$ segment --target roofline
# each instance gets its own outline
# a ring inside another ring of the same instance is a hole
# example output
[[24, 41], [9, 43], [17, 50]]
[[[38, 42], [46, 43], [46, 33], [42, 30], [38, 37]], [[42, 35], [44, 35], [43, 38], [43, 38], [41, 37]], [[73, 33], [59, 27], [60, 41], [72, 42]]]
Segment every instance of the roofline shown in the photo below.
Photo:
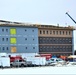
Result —
[[45, 28], [58, 29], [65, 29], [76, 30], [76, 28], [72, 26], [64, 27], [57, 25], [58, 26], [53, 25], [49, 25], [41, 24], [34, 24], [30, 23], [32, 24], [28, 23], [16, 22], [7, 21], [3, 20], [0, 20], [0, 26], [23, 26], [30, 27], [28, 26], [32, 27]]

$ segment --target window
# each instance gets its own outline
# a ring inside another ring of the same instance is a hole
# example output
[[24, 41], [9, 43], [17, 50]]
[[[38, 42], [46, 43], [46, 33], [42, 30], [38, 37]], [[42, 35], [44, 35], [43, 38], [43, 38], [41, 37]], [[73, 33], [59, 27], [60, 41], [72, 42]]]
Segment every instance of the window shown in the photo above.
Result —
[[45, 31], [43, 31], [43, 34], [45, 34]]
[[6, 47], [6, 50], [8, 50], [8, 47]]
[[8, 41], [8, 38], [6, 38], [6, 41]]
[[56, 31], [56, 34], [58, 34], [58, 31]]
[[10, 43], [12, 44], [16, 44], [16, 38], [10, 38]]
[[27, 40], [27, 38], [24, 39]]
[[34, 32], [34, 30], [31, 31]]
[[40, 29], [40, 34], [42, 34], [42, 31]]
[[53, 31], [53, 34], [55, 34], [55, 31]]
[[27, 48], [28, 47], [24, 48], [27, 49]]
[[64, 32], [63, 30], [63, 34], [64, 36]]
[[2, 29], [2, 32], [4, 32], [4, 29]]
[[67, 32], [66, 30], [66, 34], [67, 36]]
[[5, 50], [5, 48], [3, 46], [3, 50]]
[[15, 28], [11, 28], [10, 30], [10, 34], [13, 35], [17, 34], [16, 33], [16, 29]]
[[8, 29], [6, 29], [6, 32], [8, 32]]
[[4, 41], [4, 38], [2, 38], [2, 41]]
[[32, 48], [35, 49], [35, 47]]
[[52, 31], [50, 31], [50, 34], [52, 34]]
[[60, 34], [61, 36], [61, 32], [60, 30]]
[[70, 30], [69, 32], [69, 36], [71, 34]]
[[27, 31], [26, 28], [25, 31]]
[[33, 37], [33, 42], [35, 40]]
[[46, 31], [46, 34], [48, 34], [48, 31]]

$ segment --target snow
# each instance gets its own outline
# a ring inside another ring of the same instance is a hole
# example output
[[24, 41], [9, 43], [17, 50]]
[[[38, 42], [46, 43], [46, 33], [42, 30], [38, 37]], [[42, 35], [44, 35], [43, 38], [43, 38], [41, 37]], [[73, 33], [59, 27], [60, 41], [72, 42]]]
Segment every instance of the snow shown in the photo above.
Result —
[[9, 75], [16, 75], [20, 74], [18, 75], [27, 74], [36, 74], [34, 75], [38, 74], [36, 75], [41, 74], [46, 74], [44, 75], [51, 74], [56, 74], [54, 75], [62, 74], [67, 75], [65, 74], [70, 75], [68, 74], [73, 75], [75, 74], [76, 75], [76, 66], [68, 66], [70, 67], [66, 66], [60, 67], [62, 66], [58, 67], [60, 66], [51, 67], [53, 66], [44, 66], [42, 67], [32, 67], [18, 68], [8, 68], [0, 69], [0, 75], [4, 74], [4, 75], [8, 74], [7, 75], [11, 74]]

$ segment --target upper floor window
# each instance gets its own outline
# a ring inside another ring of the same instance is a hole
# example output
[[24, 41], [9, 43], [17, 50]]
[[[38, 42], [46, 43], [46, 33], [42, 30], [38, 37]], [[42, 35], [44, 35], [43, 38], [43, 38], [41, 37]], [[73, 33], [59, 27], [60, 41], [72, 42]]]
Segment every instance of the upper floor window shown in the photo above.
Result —
[[6, 29], [6, 32], [8, 32], [8, 29]]
[[64, 32], [63, 30], [63, 34], [64, 36]]
[[25, 31], [27, 31], [26, 28]]
[[6, 38], [6, 41], [8, 41], [8, 38]]
[[2, 41], [4, 41], [4, 38], [2, 38]]
[[35, 49], [35, 47], [32, 48]]
[[68, 34], [66, 30], [66, 36]]
[[3, 46], [3, 50], [5, 50], [5, 48]]
[[60, 34], [61, 36], [61, 32], [60, 30]]
[[50, 31], [50, 34], [52, 34], [52, 31]]
[[27, 40], [27, 38], [24, 39]]
[[53, 34], [55, 34], [55, 31], [53, 31]]
[[27, 47], [24, 48], [27, 49]]
[[34, 32], [34, 30], [31, 31]]
[[8, 50], [8, 47], [5, 49]]
[[58, 34], [58, 31], [56, 31], [56, 34]]
[[40, 34], [42, 34], [42, 31], [40, 29]]
[[48, 31], [46, 31], [46, 34], [48, 34]]
[[2, 29], [2, 32], [4, 32], [4, 29]]
[[33, 37], [33, 42], [35, 40]]
[[69, 36], [71, 34], [70, 30], [69, 32]]
[[45, 31], [43, 31], [43, 34], [45, 34]]

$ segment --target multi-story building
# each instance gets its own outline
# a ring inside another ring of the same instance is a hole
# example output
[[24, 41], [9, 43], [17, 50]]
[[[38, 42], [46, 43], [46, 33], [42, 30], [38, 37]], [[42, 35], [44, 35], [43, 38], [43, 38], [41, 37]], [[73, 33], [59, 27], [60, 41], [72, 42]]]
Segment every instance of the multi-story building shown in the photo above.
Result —
[[0, 52], [13, 53], [39, 53], [39, 51], [38, 47], [39, 49], [38, 45], [39, 47], [38, 42], [38, 28], [31, 25], [31, 26], [26, 25], [22, 24], [18, 24], [14, 23], [15, 24], [5, 22], [5, 24], [0, 24]]
[[74, 48], [73, 50], [74, 45], [73, 40], [73, 32], [74, 28], [69, 26], [70, 27], [63, 27], [48, 25], [42, 25], [38, 26], [38, 31], [39, 45], [39, 53], [42, 54], [50, 54], [59, 56], [60, 55], [68, 55], [66, 56], [73, 54]]
[[13, 53], [35, 53], [46, 54], [59, 55], [57, 56], [62, 55], [70, 55], [74, 53], [73, 50], [74, 52], [73, 46], [74, 48], [73, 37], [73, 32], [74, 28], [69, 26], [68, 27], [64, 27], [49, 25], [43, 25], [31, 24], [27, 24], [23, 23], [15, 22], [4, 21], [0, 20], [1, 21], [0, 24], [0, 52]]

